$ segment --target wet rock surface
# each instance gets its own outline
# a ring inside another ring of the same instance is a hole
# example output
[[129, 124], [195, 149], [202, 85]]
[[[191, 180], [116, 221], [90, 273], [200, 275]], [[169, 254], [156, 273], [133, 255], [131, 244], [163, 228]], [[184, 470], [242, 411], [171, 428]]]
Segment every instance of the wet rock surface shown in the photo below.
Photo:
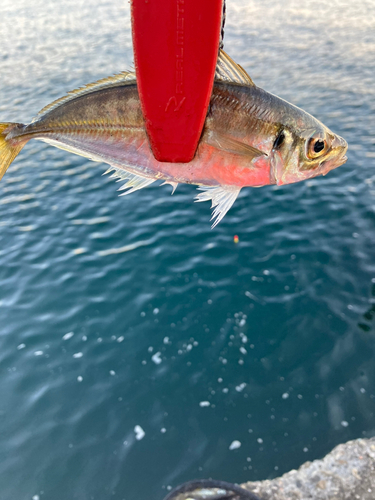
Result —
[[305, 463], [297, 470], [293, 470], [276, 479], [245, 483], [241, 486], [254, 493], [262, 500], [375, 500], [375, 438], [354, 440], [337, 446], [327, 455], [323, 459]]

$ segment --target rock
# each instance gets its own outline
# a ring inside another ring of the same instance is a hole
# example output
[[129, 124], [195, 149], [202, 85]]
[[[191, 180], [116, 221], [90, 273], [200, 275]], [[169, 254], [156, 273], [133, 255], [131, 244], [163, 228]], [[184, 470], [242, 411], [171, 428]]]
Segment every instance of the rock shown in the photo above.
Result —
[[262, 500], [375, 500], [375, 438], [370, 439], [360, 439], [341, 444], [336, 447], [322, 459], [304, 463], [297, 471], [293, 470], [276, 479], [245, 483], [241, 486], [255, 494]]

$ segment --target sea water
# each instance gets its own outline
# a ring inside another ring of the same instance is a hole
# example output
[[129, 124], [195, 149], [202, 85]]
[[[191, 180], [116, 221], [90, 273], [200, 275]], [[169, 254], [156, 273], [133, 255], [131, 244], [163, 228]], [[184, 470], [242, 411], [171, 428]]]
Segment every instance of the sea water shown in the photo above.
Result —
[[[172, 197], [169, 186], [153, 186], [126, 197], [117, 197], [119, 184], [101, 175], [107, 167], [37, 142], [28, 143], [0, 183], [0, 498], [23, 500], [158, 500], [181, 481], [210, 477], [235, 482], [271, 478], [325, 455], [336, 445], [350, 439], [375, 436], [375, 5], [369, 1], [355, 4], [346, 0], [328, 4], [304, 0], [271, 1], [227, 0], [226, 51], [247, 70], [257, 84], [312, 113], [349, 142], [348, 163], [326, 176], [294, 185], [244, 190], [221, 224], [211, 231], [209, 203], [194, 204], [195, 186], [180, 185]], [[0, 22], [0, 120], [27, 122], [44, 106], [67, 91], [131, 67], [132, 57], [129, 3], [104, 0], [47, 1], [2, 0]]]

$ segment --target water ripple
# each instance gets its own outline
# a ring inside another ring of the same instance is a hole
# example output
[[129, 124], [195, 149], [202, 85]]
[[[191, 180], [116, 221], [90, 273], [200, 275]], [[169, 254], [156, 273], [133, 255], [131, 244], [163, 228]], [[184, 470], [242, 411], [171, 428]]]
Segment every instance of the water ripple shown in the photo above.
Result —
[[[105, 167], [37, 142], [26, 146], [0, 184], [0, 347], [1, 497], [28, 500], [34, 496], [64, 499], [164, 497], [167, 487], [195, 477], [219, 477], [236, 482], [273, 477], [327, 453], [336, 443], [374, 434], [375, 394], [375, 266], [373, 257], [375, 221], [375, 173], [374, 8], [371, 2], [328, 4], [290, 0], [281, 4], [232, 0], [227, 6], [226, 50], [248, 70], [258, 85], [305, 108], [350, 142], [349, 162], [325, 177], [290, 186], [245, 189], [221, 224], [211, 232], [209, 203], [194, 204], [195, 187], [180, 185], [172, 197], [168, 186], [153, 186], [126, 197], [118, 197], [117, 184], [103, 174]], [[49, 102], [75, 87], [130, 67], [132, 60], [129, 8], [125, 4], [111, 5], [105, 0], [65, 0], [61, 4], [5, 0], [0, 21], [2, 36], [0, 106], [2, 120], [27, 121]], [[233, 440], [242, 442], [239, 449], [229, 449]], [[138, 425], [146, 435], [137, 440]]]

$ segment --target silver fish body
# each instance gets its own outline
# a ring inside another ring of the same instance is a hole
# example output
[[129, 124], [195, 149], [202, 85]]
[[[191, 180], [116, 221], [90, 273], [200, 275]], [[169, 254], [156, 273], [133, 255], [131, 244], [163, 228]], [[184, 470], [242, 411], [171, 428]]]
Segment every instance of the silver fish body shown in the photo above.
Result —
[[12, 124], [0, 124], [0, 176], [29, 139], [38, 139], [93, 160], [109, 164], [114, 176], [127, 182], [122, 188], [128, 193], [146, 186], [159, 179], [176, 187], [178, 183], [198, 184], [203, 192], [198, 195], [197, 201], [213, 200], [215, 226], [230, 208], [242, 187], [292, 183], [326, 173], [346, 161], [347, 143], [306, 112], [257, 87], [243, 69], [222, 52], [219, 58], [215, 83], [205, 124], [195, 157], [189, 164], [159, 163], [152, 155], [144, 124], [135, 77], [133, 73], [124, 73], [95, 83], [73, 92], [44, 108], [30, 125]]

